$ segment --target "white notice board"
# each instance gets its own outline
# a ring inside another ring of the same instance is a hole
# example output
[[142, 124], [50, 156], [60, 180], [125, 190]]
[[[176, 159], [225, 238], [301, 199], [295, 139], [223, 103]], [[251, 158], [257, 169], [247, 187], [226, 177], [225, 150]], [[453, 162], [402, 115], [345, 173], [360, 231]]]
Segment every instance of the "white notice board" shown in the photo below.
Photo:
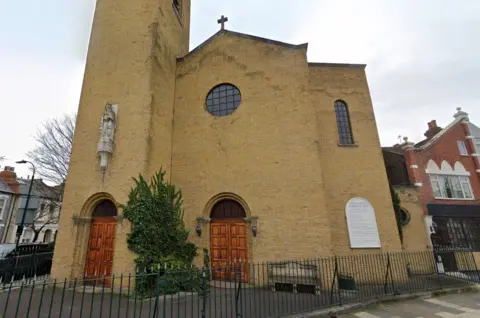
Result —
[[349, 200], [346, 205], [346, 213], [348, 230], [351, 248], [381, 248], [375, 213], [373, 207], [367, 199], [357, 197]]

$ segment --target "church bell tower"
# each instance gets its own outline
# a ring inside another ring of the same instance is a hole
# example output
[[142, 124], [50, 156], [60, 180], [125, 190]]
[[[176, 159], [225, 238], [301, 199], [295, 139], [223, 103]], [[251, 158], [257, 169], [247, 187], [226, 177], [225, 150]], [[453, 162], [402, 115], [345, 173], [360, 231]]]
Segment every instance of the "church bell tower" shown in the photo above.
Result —
[[[109, 200], [117, 205], [126, 202], [128, 192], [132, 184], [132, 178], [142, 174], [147, 177], [162, 166], [168, 172], [170, 167], [176, 60], [189, 52], [190, 0], [97, 0], [89, 46], [69, 169], [62, 208], [52, 274], [59, 278], [80, 277], [85, 270], [85, 262], [88, 245], [92, 212], [101, 200]], [[130, 231], [128, 221], [118, 221], [113, 259], [113, 272], [132, 270], [134, 256], [127, 257], [126, 234]], [[151, 157], [155, 157], [155, 164], [151, 163]]]

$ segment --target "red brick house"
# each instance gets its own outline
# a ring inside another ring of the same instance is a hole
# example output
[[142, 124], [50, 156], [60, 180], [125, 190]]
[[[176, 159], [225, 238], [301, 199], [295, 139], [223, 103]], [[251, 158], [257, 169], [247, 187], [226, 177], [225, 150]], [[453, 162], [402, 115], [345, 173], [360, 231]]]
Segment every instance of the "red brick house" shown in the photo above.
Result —
[[385, 162], [390, 183], [394, 185], [399, 184], [416, 186], [421, 200], [421, 204], [424, 211], [426, 227], [433, 247], [445, 246], [450, 247], [456, 246], [480, 249], [480, 128], [469, 122], [468, 114], [457, 108], [453, 121], [444, 128], [438, 127], [435, 119], [428, 123], [428, 129], [425, 133], [426, 139], [415, 144], [406, 138], [403, 144], [383, 148]]

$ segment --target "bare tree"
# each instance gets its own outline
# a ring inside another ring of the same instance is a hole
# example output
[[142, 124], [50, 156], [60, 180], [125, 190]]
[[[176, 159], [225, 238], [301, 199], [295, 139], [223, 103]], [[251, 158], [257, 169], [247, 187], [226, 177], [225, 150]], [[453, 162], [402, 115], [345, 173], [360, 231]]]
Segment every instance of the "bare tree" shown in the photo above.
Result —
[[34, 162], [36, 169], [36, 173], [46, 180], [58, 184], [64, 184], [67, 175], [72, 145], [76, 119], [76, 114], [66, 115], [60, 118], [56, 118], [46, 121], [37, 132], [35, 139], [36, 143], [35, 148], [26, 154]]
[[[57, 223], [63, 197], [63, 192], [69, 164], [76, 120], [76, 113], [70, 115], [66, 114], [61, 117], [48, 120], [39, 128], [35, 137], [36, 144], [33, 150], [27, 153], [27, 157], [34, 163], [37, 175], [42, 179], [35, 179], [34, 184], [34, 193], [42, 204], [34, 213], [32, 222], [24, 225], [35, 233], [32, 242], [36, 242], [42, 230], [48, 225]], [[49, 186], [44, 183], [43, 180], [56, 184], [56, 186]]]

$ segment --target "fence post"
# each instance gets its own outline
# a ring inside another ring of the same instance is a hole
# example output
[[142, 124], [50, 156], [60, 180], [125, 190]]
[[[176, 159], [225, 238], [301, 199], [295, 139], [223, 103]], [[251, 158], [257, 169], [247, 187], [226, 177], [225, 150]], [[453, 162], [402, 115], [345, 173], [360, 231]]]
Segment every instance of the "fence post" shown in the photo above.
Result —
[[384, 293], [388, 295], [388, 291], [387, 287], [388, 283], [388, 277], [390, 273], [390, 275], [392, 285], [392, 289], [393, 293], [395, 293], [395, 289], [393, 281], [393, 279], [391, 271], [391, 264], [390, 255], [387, 251], [387, 267], [385, 279], [384, 289]]
[[33, 255], [32, 260], [33, 264], [32, 268], [33, 266], [33, 273], [31, 273], [35, 280], [36, 276], [35, 278], [37, 271], [37, 250], [35, 247], [33, 250]]
[[236, 260], [234, 260], [233, 264], [234, 265], [230, 267], [233, 268], [234, 284], [235, 295], [234, 293], [235, 298], [234, 300], [235, 302], [235, 316], [239, 315], [238, 314], [237, 293], [236, 295], [237, 290], [236, 289], [237, 283], [236, 266]]
[[205, 269], [206, 268], [202, 267], [202, 287], [203, 291], [202, 298], [202, 304], [201, 317], [204, 318], [206, 317], [206, 292], [205, 294], [206, 286], [206, 276]]
[[[242, 317], [241, 306], [240, 307], [240, 311], [239, 308], [238, 303], [241, 298], [241, 276], [242, 270], [241, 265], [242, 263], [240, 262], [239, 280], [238, 287], [238, 291], [237, 288], [235, 288], [236, 292], [235, 298], [235, 303], [236, 317]], [[235, 270], [234, 274], [236, 278], [237, 270]], [[236, 266], [234, 267], [236, 268]], [[236, 279], [235, 277], [235, 281]]]
[[[157, 311], [158, 312], [159, 312], [159, 308], [158, 307], [159, 303], [160, 287], [160, 271], [159, 268], [156, 277], [156, 281], [155, 288], [156, 286], [155, 299], [154, 308], [152, 317], [158, 317]], [[112, 285], [112, 289], [113, 291], [113, 287]], [[165, 300], [164, 301], [165, 303]]]
[[[336, 255], [335, 257], [335, 264], [334, 273], [331, 286], [331, 292], [330, 303], [333, 304], [333, 293], [335, 281], [337, 279], [338, 282], [338, 263]], [[342, 304], [341, 295], [340, 289], [338, 285], [339, 292], [338, 290], [339, 296], [339, 302], [340, 306]]]
[[[433, 247], [432, 252], [433, 258], [435, 269], [436, 272], [439, 285], [440, 288], [442, 288], [442, 285], [440, 271], [438, 267], [437, 258], [437, 256], [438, 256], [442, 257], [439, 255], [436, 255], [435, 250]], [[441, 248], [437, 249], [440, 250]]]

